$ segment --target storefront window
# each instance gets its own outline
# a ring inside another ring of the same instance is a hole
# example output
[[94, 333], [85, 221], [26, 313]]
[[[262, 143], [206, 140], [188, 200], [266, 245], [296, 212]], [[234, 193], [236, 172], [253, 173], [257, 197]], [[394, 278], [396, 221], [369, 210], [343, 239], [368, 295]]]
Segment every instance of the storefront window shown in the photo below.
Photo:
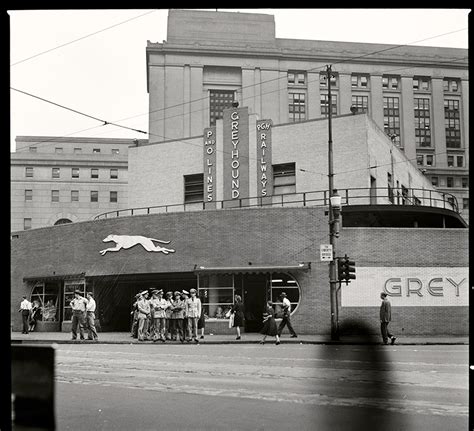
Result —
[[86, 291], [85, 280], [80, 279], [78, 280], [68, 280], [64, 282], [63, 308], [63, 321], [72, 321], [72, 309], [70, 303], [74, 298], [74, 294], [76, 290], [80, 290], [84, 298], [86, 295]]
[[59, 320], [58, 313], [58, 290], [56, 284], [50, 285], [41, 281], [37, 281], [32, 289], [31, 300], [32, 304], [35, 300], [41, 308], [40, 318], [38, 320], [55, 322]]
[[198, 278], [199, 295], [201, 299], [203, 308], [206, 318], [215, 319], [226, 319], [225, 315], [232, 306], [233, 304], [234, 292], [234, 276], [231, 274], [213, 274], [211, 275], [199, 275]]
[[281, 317], [282, 313], [281, 306], [278, 304], [281, 303], [280, 294], [285, 291], [287, 298], [291, 304], [291, 314], [293, 314], [297, 307], [299, 303], [300, 299], [300, 289], [297, 282], [290, 274], [282, 273], [272, 273], [270, 287], [270, 296], [273, 303], [276, 303], [275, 308], [276, 317]]

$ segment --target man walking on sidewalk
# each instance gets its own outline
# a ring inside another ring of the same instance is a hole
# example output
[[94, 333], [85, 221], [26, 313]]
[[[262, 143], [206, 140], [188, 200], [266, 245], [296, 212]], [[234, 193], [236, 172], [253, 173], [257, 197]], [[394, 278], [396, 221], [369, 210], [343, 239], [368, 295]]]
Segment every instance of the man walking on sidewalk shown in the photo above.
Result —
[[390, 323], [391, 319], [391, 304], [387, 297], [387, 293], [383, 292], [379, 295], [382, 301], [380, 308], [381, 331], [383, 342], [384, 344], [388, 344], [388, 338], [390, 338], [392, 346], [395, 342], [396, 338], [390, 332], [388, 328], [388, 324]]
[[278, 328], [278, 336], [280, 337], [283, 329], [286, 324], [287, 327], [291, 334], [291, 338], [295, 338], [298, 336], [297, 335], [293, 328], [290, 320], [291, 308], [291, 304], [287, 297], [286, 293], [282, 292], [280, 295], [280, 299], [282, 300], [283, 308], [283, 315], [282, 320]]

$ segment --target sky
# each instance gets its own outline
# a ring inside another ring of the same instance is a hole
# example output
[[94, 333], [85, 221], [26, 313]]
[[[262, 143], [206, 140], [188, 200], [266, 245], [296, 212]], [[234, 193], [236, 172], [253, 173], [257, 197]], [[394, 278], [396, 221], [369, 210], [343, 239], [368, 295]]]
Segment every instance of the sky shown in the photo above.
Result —
[[[167, 21], [168, 9], [119, 9], [39, 10], [8, 10], [10, 29], [10, 150], [15, 151], [15, 136], [50, 136], [147, 139], [148, 125], [148, 96], [146, 84], [146, 50], [147, 40], [160, 43], [167, 39]], [[277, 38], [420, 45], [460, 48], [468, 49], [468, 23], [469, 9], [276, 9], [223, 9], [219, 11], [264, 13], [274, 15]], [[138, 130], [134, 131], [111, 125], [106, 125], [97, 119], [118, 124]], [[46, 102], [37, 97], [91, 116], [85, 116]]]

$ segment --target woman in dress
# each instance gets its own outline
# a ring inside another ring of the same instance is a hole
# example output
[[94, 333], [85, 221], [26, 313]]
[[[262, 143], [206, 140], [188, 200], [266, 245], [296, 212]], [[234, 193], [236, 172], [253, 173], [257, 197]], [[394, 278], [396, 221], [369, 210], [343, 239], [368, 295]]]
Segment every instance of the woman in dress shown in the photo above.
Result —
[[261, 339], [260, 344], [264, 344], [267, 336], [275, 336], [276, 340], [275, 344], [278, 345], [280, 344], [280, 340], [278, 334], [278, 330], [276, 322], [274, 317], [275, 311], [274, 313], [273, 305], [271, 301], [267, 301], [266, 310], [263, 316], [264, 325], [260, 333], [264, 335], [262, 341]]
[[240, 327], [243, 326], [244, 315], [244, 306], [242, 302], [242, 299], [240, 295], [235, 295], [234, 299], [235, 299], [234, 303], [230, 312], [234, 314], [234, 320], [233, 327], [236, 328], [236, 333], [237, 335], [236, 340], [241, 340]]

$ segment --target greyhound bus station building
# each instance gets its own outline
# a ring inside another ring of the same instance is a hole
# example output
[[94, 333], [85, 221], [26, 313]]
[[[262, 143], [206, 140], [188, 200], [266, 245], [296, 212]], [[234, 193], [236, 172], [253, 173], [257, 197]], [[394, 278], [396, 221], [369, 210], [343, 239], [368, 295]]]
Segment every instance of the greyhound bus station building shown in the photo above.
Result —
[[[13, 331], [21, 328], [21, 317], [17, 311], [22, 295], [39, 300], [43, 308], [43, 320], [38, 323], [38, 331], [69, 331], [71, 320], [70, 300], [77, 289], [94, 292], [98, 310], [96, 314], [102, 331], [129, 331], [131, 322], [131, 308], [136, 292], [154, 288], [172, 291], [196, 288], [203, 299], [206, 316], [206, 332], [229, 333], [228, 322], [222, 312], [232, 305], [235, 293], [241, 295], [245, 306], [245, 332], [260, 330], [265, 301], [276, 300], [284, 290], [292, 304], [292, 323], [297, 332], [303, 334], [327, 334], [331, 332], [330, 298], [328, 262], [320, 260], [320, 246], [329, 243], [327, 178], [328, 170], [327, 133], [328, 121], [324, 118], [274, 126], [271, 119], [259, 119], [245, 107], [224, 110], [224, 117], [200, 135], [183, 139], [144, 144], [128, 149], [128, 209], [98, 215], [92, 220], [15, 232], [11, 236], [11, 314]], [[350, 321], [362, 321], [378, 334], [380, 293], [386, 291], [392, 304], [392, 331], [397, 334], [464, 335], [468, 334], [468, 227], [458, 211], [456, 199], [436, 191], [428, 180], [405, 155], [366, 114], [333, 117], [334, 185], [342, 199], [341, 225], [334, 256], [348, 256], [356, 262], [356, 279], [339, 289], [339, 324], [342, 332], [351, 333]]]

